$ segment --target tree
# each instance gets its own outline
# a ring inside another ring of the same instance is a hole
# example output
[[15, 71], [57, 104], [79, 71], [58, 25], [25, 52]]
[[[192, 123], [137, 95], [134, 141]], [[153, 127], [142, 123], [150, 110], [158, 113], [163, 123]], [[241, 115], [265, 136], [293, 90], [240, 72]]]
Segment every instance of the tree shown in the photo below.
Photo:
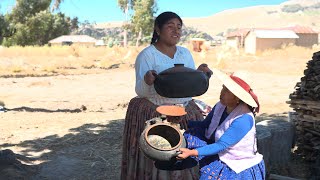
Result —
[[52, 11], [55, 11], [53, 10], [59, 9], [59, 7], [60, 5], [63, 0], [52, 0], [54, 1], [53, 4]]
[[71, 31], [75, 30], [79, 28], [79, 27], [78, 23], [79, 25], [78, 17], [74, 17], [71, 21]]
[[16, 0], [16, 5], [13, 10], [11, 14], [17, 18], [14, 19], [18, 21], [16, 22], [23, 22], [24, 18], [27, 17], [34, 15], [35, 15], [35, 13], [45, 10], [47, 10], [50, 6], [52, 3], [52, 11], [59, 9], [60, 4], [64, 1], [62, 0]]
[[[0, 38], [2, 37], [6, 28], [7, 28], [7, 24], [5, 20], [3, 15], [0, 15]], [[0, 43], [1, 43], [1, 39], [0, 39]]]
[[[123, 27], [125, 31], [124, 32], [124, 42], [125, 46], [127, 44], [126, 39], [127, 41], [127, 30], [130, 29], [135, 34], [137, 38], [137, 42], [136, 45], [139, 45], [139, 41], [145, 36], [147, 36], [151, 34], [153, 27], [153, 15], [156, 11], [156, 2], [153, 0], [118, 0], [118, 4], [122, 11], [125, 13], [126, 17], [126, 22], [124, 26]], [[131, 24], [128, 23], [128, 18], [130, 17]], [[133, 15], [130, 14], [131, 11]]]
[[2, 41], [4, 37], [8, 37], [12, 36], [15, 32], [15, 29], [11, 27], [7, 20], [6, 20], [5, 16], [1, 15], [0, 16], [0, 46], [2, 43]]
[[[9, 38], [5, 38], [4, 45], [8, 46], [15, 45], [27, 46], [28, 45], [42, 45], [46, 44], [49, 40], [57, 37], [61, 35], [69, 34], [71, 30], [71, 27], [76, 28], [78, 20], [73, 18], [72, 23], [70, 17], [66, 17], [63, 13], [59, 13], [53, 14], [50, 10], [50, 5], [52, 0], [17, 0], [16, 5], [13, 9], [11, 13], [7, 15], [9, 20], [14, 26], [16, 32], [13, 36]], [[59, 3], [62, 1], [54, 0]], [[58, 7], [58, 5], [55, 6]]]
[[155, 1], [153, 0], [136, 0], [136, 4], [135, 2], [133, 9], [134, 9], [134, 14], [131, 20], [132, 24], [132, 29], [133, 33], [137, 36], [136, 46], [139, 46], [139, 43], [141, 39], [145, 36], [150, 36], [153, 31], [153, 15], [155, 12]]
[[132, 9], [133, 4], [134, 6], [134, 1], [130, 0], [118, 0], [118, 4], [120, 8], [123, 12], [125, 15], [125, 25], [123, 27], [124, 31], [123, 36], [123, 41], [124, 47], [127, 47], [128, 41], [127, 43], [128, 29], [128, 25], [129, 25], [128, 21], [129, 13], [129, 9]]
[[6, 40], [4, 46], [18, 45], [22, 46], [33, 45], [44, 45], [50, 40], [64, 34], [69, 34], [70, 30], [71, 22], [70, 24], [70, 19], [66, 18], [64, 14], [60, 13], [55, 14], [51, 14], [49, 10], [44, 10], [46, 11], [41, 11], [33, 16], [26, 18], [26, 23], [20, 23], [20, 22], [16, 24], [17, 32], [11, 37]]
[[10, 15], [10, 21], [13, 23], [24, 23], [28, 17], [34, 16], [37, 13], [41, 11], [47, 10], [49, 8], [51, 1], [52, 0], [16, 0], [16, 5], [13, 9]]

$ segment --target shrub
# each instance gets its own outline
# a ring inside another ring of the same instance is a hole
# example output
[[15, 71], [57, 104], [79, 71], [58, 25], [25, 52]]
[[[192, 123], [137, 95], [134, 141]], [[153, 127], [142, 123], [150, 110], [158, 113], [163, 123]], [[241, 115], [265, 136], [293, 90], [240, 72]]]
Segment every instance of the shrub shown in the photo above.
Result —
[[287, 5], [283, 6], [281, 10], [283, 11], [281, 12], [293, 13], [297, 12], [301, 10], [302, 11], [304, 10], [304, 6], [303, 8], [300, 4], [294, 4], [290, 5]]

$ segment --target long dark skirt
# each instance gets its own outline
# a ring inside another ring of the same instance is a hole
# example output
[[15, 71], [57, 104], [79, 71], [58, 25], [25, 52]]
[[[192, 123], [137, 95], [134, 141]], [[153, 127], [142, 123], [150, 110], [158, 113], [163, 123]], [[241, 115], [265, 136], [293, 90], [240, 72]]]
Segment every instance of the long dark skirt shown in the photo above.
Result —
[[[121, 180], [179, 180], [194, 180], [199, 179], [199, 169], [197, 166], [193, 168], [182, 170], [174, 171], [170, 171], [160, 170], [155, 167], [153, 161], [144, 156], [139, 147], [139, 138], [145, 127], [145, 121], [161, 115], [156, 111], [157, 105], [155, 105], [151, 102], [144, 98], [139, 98], [137, 97], [130, 100], [128, 107], [125, 119], [125, 124], [123, 136], [123, 149], [122, 153], [121, 176]], [[203, 116], [200, 110], [196, 104], [191, 100], [186, 108], [187, 114], [182, 117], [182, 121], [179, 125], [185, 129], [187, 129], [187, 120], [203, 120]]]

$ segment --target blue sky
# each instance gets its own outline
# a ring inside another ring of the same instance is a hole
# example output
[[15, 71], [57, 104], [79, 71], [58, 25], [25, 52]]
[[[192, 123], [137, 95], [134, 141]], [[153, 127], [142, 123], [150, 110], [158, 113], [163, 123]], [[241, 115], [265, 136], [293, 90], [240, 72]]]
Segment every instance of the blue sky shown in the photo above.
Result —
[[[202, 17], [209, 16], [227, 9], [239, 8], [251, 6], [262, 5], [277, 5], [288, 0], [157, 0], [158, 8], [156, 15], [164, 11], [173, 11], [182, 17]], [[77, 16], [80, 22], [87, 20], [90, 22], [102, 22], [121, 21], [125, 19], [124, 15], [118, 6], [117, 0], [64, 0], [60, 7], [60, 11], [71, 17]], [[14, 6], [15, 0], [0, 0], [0, 12], [3, 14], [8, 11]]]

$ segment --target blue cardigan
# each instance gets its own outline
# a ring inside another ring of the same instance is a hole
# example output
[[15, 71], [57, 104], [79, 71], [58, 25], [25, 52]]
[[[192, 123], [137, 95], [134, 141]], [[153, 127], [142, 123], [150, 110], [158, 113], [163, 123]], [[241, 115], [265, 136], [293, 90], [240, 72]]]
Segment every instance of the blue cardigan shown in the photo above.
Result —
[[[245, 114], [232, 122], [228, 129], [226, 131], [217, 142], [214, 142], [214, 137], [215, 131], [213, 134], [210, 139], [215, 143], [209, 144], [208, 145], [195, 149], [198, 151], [198, 155], [201, 156], [206, 156], [218, 154], [220, 152], [237, 143], [250, 131], [254, 124], [254, 121], [251, 115]], [[189, 121], [188, 123], [188, 127], [190, 128], [195, 127], [208, 128], [211, 122], [211, 121], [213, 114], [215, 108], [213, 108], [211, 112], [208, 115], [203, 121]], [[225, 109], [220, 120], [219, 125], [226, 119], [228, 115]]]

